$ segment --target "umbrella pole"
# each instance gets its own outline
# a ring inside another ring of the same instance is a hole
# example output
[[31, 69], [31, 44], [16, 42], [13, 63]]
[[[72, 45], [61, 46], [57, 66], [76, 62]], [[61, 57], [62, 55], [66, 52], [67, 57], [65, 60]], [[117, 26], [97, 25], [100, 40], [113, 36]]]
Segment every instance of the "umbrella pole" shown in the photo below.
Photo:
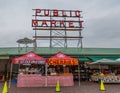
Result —
[[78, 63], [78, 75], [79, 85], [80, 87], [80, 68]]
[[20, 63], [18, 69], [19, 72], [20, 67]]
[[47, 69], [48, 71], [47, 66], [48, 66], [46, 62], [45, 67], [45, 76], [46, 76], [45, 80], [45, 84], [46, 88], [48, 83], [47, 82]]
[[99, 70], [100, 72], [98, 73], [101, 73], [101, 65], [99, 63]]
[[10, 89], [11, 84], [12, 72], [13, 65], [11, 61], [11, 63], [10, 74], [9, 86]]

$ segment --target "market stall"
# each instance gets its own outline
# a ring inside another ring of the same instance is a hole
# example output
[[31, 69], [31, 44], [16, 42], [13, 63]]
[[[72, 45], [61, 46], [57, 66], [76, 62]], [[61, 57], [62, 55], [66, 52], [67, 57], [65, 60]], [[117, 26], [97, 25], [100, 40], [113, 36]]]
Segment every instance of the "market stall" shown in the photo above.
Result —
[[69, 66], [74, 65], [78, 65], [78, 60], [69, 56], [66, 55], [60, 52], [57, 53], [57, 54], [48, 59], [48, 65], [49, 65], [48, 69], [47, 84], [49, 86], [55, 86], [58, 79], [60, 81], [60, 85], [63, 86], [72, 86], [74, 85], [73, 76], [71, 72], [70, 71]]
[[[18, 64], [19, 66], [18, 70], [17, 83], [17, 87], [35, 87], [46, 86], [46, 76], [45, 69], [46, 59], [42, 57], [39, 56], [33, 52], [30, 52], [26, 54], [17, 58], [13, 58], [12, 60], [11, 69], [11, 75], [9, 75], [12, 76], [12, 68], [13, 64]], [[9, 86], [10, 88], [11, 78], [10, 76], [10, 80]]]
[[94, 73], [91, 75], [91, 80], [93, 81], [97, 81], [101, 80], [105, 83], [120, 83], [120, 72], [119, 72], [116, 70], [112, 71], [109, 67], [108, 69], [108, 66], [114, 66], [112, 65], [116, 66], [120, 65], [120, 62], [114, 61], [115, 60], [105, 59], [101, 59], [96, 61], [90, 64], [93, 65], [99, 65], [99, 71], [92, 72]]

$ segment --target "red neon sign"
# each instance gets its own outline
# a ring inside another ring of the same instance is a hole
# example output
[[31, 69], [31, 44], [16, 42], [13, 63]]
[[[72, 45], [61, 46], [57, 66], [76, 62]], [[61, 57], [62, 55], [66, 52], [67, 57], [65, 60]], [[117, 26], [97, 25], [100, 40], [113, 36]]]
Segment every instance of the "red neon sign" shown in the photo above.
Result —
[[[35, 12], [36, 16], [42, 15], [45, 16], [50, 16], [51, 13], [53, 17], [54, 16], [59, 16], [65, 17], [67, 16], [74, 17], [80, 17], [80, 12], [82, 11], [78, 10], [74, 10], [76, 11], [70, 10], [68, 10], [66, 15], [66, 10], [57, 10], [56, 9], [54, 10], [44, 9], [40, 10], [42, 9], [35, 9]], [[59, 14], [60, 14], [61, 15], [59, 15]]]
[[[36, 16], [35, 19], [32, 20], [32, 27], [37, 27], [41, 28], [41, 27], [45, 28], [46, 26], [46, 28], [50, 27], [61, 28], [70, 28], [75, 29], [73, 28], [78, 28], [78, 29], [83, 27], [83, 21], [81, 19], [81, 13], [80, 15], [81, 11], [79, 10], [61, 10], [53, 9], [55, 10], [45, 9], [34, 9], [35, 15], [33, 16]], [[72, 20], [70, 19], [73, 18]]]

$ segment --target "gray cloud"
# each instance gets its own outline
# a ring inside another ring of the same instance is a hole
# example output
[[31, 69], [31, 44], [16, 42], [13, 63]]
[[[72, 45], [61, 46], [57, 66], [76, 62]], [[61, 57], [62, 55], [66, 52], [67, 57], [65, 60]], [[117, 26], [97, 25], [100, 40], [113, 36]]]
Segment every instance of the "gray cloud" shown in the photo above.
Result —
[[[6, 47], [13, 46], [17, 46], [16, 40], [26, 37], [30, 38], [34, 35], [34, 31], [32, 30], [31, 23], [33, 11], [31, 10], [36, 8], [55, 9], [70, 9], [74, 10], [76, 9], [84, 11], [82, 13], [82, 14], [84, 22], [84, 28], [82, 32], [83, 38], [84, 36], [83, 43], [84, 47], [120, 47], [119, 39], [120, 39], [119, 34], [120, 36], [120, 30], [119, 32], [120, 26], [119, 27], [120, 22], [120, 18], [119, 16], [120, 14], [119, 9], [120, 11], [120, 7], [119, 5], [120, 1], [118, 0], [75, 0], [77, 1], [71, 0], [26, 0], [18, 0], [20, 1], [12, 0], [1, 0], [0, 3], [0, 33], [1, 31], [0, 38], [0, 47]], [[43, 45], [49, 46], [48, 41], [43, 41]], [[72, 44], [71, 42], [70, 45]]]

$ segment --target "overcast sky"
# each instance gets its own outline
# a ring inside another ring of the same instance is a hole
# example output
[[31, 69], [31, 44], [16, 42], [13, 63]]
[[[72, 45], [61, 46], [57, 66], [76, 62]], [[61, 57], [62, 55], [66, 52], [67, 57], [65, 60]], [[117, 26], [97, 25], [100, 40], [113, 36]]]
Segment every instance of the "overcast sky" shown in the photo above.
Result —
[[[83, 40], [83, 47], [88, 47], [107, 48], [120, 48], [120, 0], [0, 0], [0, 47], [17, 47], [17, 43], [16, 42], [17, 40], [26, 37], [33, 39], [32, 36], [34, 35], [34, 31], [32, 30], [31, 23], [33, 13], [32, 9], [40, 8], [47, 9], [55, 9], [74, 10], [81, 10], [83, 11], [82, 14], [84, 22], [83, 27], [84, 25], [84, 28], [82, 32]], [[47, 42], [43, 41], [39, 43], [41, 44], [39, 45], [48, 46]]]

